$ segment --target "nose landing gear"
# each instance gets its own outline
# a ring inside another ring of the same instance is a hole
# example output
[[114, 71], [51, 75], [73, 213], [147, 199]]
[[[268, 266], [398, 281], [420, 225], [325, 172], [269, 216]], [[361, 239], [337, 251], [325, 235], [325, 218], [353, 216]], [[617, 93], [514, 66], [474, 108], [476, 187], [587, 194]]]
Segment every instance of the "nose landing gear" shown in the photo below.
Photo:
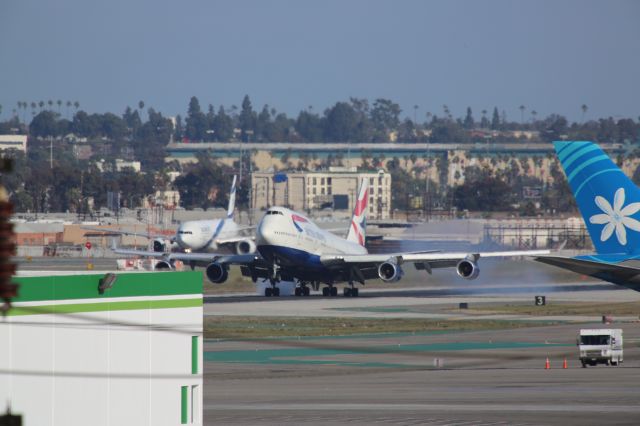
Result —
[[281, 280], [279, 269], [279, 265], [275, 262], [274, 262], [269, 281], [271, 287], [266, 287], [264, 293], [265, 297], [280, 297], [280, 289], [276, 286]]

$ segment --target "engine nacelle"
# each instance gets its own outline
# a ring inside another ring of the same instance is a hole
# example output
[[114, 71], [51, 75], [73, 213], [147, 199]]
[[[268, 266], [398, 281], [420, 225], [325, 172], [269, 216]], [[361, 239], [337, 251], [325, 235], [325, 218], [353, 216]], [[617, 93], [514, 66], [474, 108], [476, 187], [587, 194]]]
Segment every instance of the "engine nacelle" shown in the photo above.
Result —
[[378, 274], [381, 279], [386, 282], [395, 282], [401, 279], [404, 273], [401, 267], [396, 263], [392, 261], [387, 261], [380, 264], [378, 268]]
[[156, 252], [164, 252], [166, 247], [166, 243], [165, 240], [161, 239], [155, 239], [153, 242], [153, 251]]
[[239, 254], [247, 254], [254, 253], [256, 250], [256, 245], [253, 240], [248, 239], [246, 240], [242, 240], [237, 242], [236, 245], [236, 253]]
[[213, 262], [206, 267], [206, 276], [210, 282], [218, 284], [223, 283], [227, 280], [228, 276], [228, 272], [227, 268], [223, 265], [215, 262]]
[[469, 280], [477, 278], [480, 272], [478, 265], [474, 261], [470, 259], [464, 259], [457, 263], [456, 269], [457, 275], [465, 279], [469, 279]]
[[174, 269], [173, 265], [168, 261], [164, 260], [159, 260], [161, 261], [156, 262], [154, 266], [154, 271], [169, 271]]

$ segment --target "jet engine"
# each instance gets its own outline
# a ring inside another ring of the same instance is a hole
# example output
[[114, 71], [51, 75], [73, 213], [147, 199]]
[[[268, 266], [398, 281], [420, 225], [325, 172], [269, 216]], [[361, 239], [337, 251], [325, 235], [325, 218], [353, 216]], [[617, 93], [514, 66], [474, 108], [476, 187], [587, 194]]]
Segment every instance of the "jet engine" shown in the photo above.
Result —
[[169, 271], [174, 269], [173, 265], [168, 261], [164, 260], [159, 260], [154, 266], [154, 271]]
[[480, 271], [478, 266], [474, 259], [467, 258], [462, 260], [457, 264], [456, 269], [457, 274], [461, 277], [469, 280], [474, 279], [478, 277]]
[[399, 280], [404, 275], [403, 271], [399, 265], [395, 261], [389, 260], [388, 261], [381, 263], [378, 268], [378, 274], [381, 279], [386, 282], [395, 282]]
[[153, 242], [153, 251], [156, 252], [164, 252], [166, 247], [166, 241], [162, 239], [155, 239]]
[[228, 271], [225, 265], [220, 264], [216, 262], [213, 262], [207, 266], [205, 271], [208, 279], [213, 283], [219, 284], [223, 283], [227, 280], [228, 276]]
[[239, 254], [247, 254], [254, 253], [256, 249], [256, 245], [253, 240], [248, 239], [246, 240], [242, 240], [237, 242], [235, 247], [236, 249], [236, 253]]

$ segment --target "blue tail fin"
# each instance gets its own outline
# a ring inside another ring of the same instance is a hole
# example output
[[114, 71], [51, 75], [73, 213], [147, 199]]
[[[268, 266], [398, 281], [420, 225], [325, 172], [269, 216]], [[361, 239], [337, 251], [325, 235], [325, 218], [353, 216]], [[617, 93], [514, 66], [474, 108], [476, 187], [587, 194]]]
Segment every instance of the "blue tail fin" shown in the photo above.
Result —
[[634, 253], [640, 249], [640, 190], [622, 171], [599, 146], [591, 142], [563, 142], [554, 142], [555, 150], [563, 168], [596, 250], [599, 254], [624, 253]]

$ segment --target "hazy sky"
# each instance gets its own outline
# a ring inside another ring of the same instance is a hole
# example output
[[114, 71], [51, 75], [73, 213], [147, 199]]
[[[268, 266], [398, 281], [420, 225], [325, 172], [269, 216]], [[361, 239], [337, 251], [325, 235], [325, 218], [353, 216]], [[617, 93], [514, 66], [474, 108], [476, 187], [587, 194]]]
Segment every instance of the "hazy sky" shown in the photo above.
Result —
[[0, 0], [0, 103], [3, 107], [2, 118], [7, 118], [17, 101], [78, 100], [85, 111], [120, 113], [140, 100], [168, 115], [184, 114], [190, 97], [195, 94], [203, 105], [240, 105], [243, 96], [248, 93], [256, 110], [266, 103], [291, 116], [310, 106], [318, 112], [348, 97], [389, 98], [401, 104], [403, 115], [413, 118], [413, 105], [419, 105], [418, 116], [423, 120], [427, 111], [442, 115], [442, 104], [447, 104], [455, 116], [463, 115], [466, 107], [471, 106], [477, 119], [482, 109], [492, 110], [495, 105], [512, 119], [520, 120], [519, 104], [538, 111], [538, 118], [556, 112], [576, 121], [581, 119], [580, 105], [588, 104], [587, 118], [607, 116], [640, 117], [640, 2], [631, 0], [467, 1], [280, 0], [180, 1]]

